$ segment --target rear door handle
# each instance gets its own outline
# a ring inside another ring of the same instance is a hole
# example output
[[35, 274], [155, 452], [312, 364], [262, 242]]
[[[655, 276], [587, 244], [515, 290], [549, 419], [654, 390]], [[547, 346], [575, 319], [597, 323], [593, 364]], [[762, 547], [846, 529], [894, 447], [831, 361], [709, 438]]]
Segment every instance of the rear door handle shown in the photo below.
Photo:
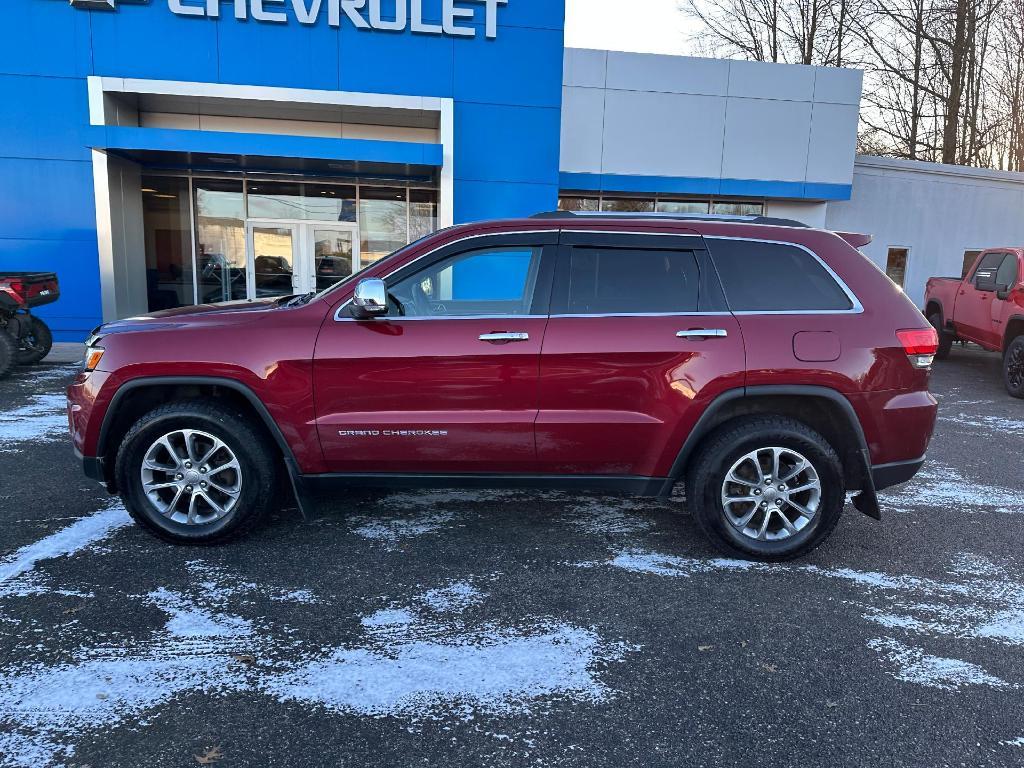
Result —
[[496, 332], [483, 334], [479, 336], [479, 340], [490, 343], [499, 343], [524, 342], [529, 340], [529, 333], [525, 332]]
[[727, 330], [723, 329], [692, 329], [678, 331], [675, 335], [679, 338], [724, 338], [728, 336]]

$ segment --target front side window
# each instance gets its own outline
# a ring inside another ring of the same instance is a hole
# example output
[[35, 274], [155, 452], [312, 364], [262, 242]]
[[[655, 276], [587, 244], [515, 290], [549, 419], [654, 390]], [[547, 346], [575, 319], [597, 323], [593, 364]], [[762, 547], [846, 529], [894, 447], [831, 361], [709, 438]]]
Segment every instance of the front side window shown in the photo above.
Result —
[[745, 240], [712, 239], [708, 240], [710, 250], [722, 282], [731, 310], [738, 312], [793, 312], [850, 310], [854, 307], [850, 298], [825, 267], [810, 253], [793, 245]]
[[1016, 284], [1018, 277], [1018, 262], [1016, 254], [1007, 254], [999, 268], [996, 275], [996, 283], [997, 287], [1012, 287]]
[[473, 250], [445, 258], [427, 268], [388, 287], [389, 294], [398, 301], [390, 314], [410, 317], [460, 317], [490, 315], [530, 315], [542, 248], [527, 246], [514, 246]]
[[587, 315], [669, 313], [683, 314], [697, 311], [699, 287], [699, 269], [692, 251], [586, 247], [574, 247], [570, 253], [568, 268], [559, 271], [567, 285], [559, 286], [555, 294], [563, 298], [563, 306], [553, 308], [553, 314]]
[[992, 252], [984, 255], [979, 264], [972, 277], [972, 281], [979, 290], [989, 290], [994, 283], [997, 271], [1005, 258], [1006, 254], [1002, 252]]

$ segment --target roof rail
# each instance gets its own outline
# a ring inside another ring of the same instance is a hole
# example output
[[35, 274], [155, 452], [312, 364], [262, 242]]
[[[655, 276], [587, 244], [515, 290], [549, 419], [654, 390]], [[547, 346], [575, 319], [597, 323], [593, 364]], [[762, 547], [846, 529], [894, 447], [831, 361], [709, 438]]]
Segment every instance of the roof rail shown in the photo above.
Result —
[[662, 220], [728, 222], [805, 228], [809, 228], [807, 224], [796, 220], [755, 215], [701, 214], [683, 214], [655, 212], [608, 212], [586, 211], [554, 211], [535, 214], [529, 218], [540, 219], [560, 218], [631, 219], [657, 219]]

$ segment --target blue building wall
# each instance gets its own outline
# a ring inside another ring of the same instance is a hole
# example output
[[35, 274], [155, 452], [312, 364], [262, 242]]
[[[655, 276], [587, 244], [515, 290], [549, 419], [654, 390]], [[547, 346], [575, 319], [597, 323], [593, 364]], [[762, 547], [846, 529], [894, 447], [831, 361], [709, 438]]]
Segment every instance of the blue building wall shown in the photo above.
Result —
[[[91, 75], [446, 97], [455, 100], [455, 222], [527, 214], [556, 207], [558, 187], [565, 0], [511, 0], [499, 10], [497, 39], [487, 39], [482, 31], [484, 3], [458, 0], [459, 7], [475, 7], [481, 29], [473, 39], [328, 26], [325, 0], [316, 26], [299, 25], [289, 4], [272, 6], [289, 14], [288, 24], [236, 20], [232, 14], [233, 3], [223, 1], [221, 17], [214, 19], [173, 15], [166, 0], [119, 5], [118, 11], [88, 11], [69, 7], [67, 0], [20, 0], [9, 4], [0, 36], [0, 268], [56, 270], [62, 285], [62, 300], [40, 312], [54, 328], [57, 340], [79, 340], [101, 320], [98, 257], [86, 77]], [[440, 20], [440, 0], [424, 0], [424, 20]]]

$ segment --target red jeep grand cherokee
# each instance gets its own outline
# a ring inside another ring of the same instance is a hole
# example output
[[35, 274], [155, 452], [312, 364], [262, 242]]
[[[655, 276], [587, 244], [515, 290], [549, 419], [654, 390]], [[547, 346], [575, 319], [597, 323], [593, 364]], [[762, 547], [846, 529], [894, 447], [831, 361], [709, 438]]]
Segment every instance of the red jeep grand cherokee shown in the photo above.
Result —
[[286, 476], [305, 515], [323, 493], [348, 486], [582, 489], [667, 497], [679, 481], [700, 527], [719, 544], [753, 558], [779, 561], [809, 552], [833, 531], [851, 489], [857, 509], [879, 518], [876, 490], [909, 480], [922, 466], [938, 407], [928, 390], [929, 367], [937, 346], [936, 332], [903, 293], [843, 237], [779, 219], [558, 214], [448, 228], [410, 245], [319, 295], [172, 310], [104, 325], [90, 339], [83, 371], [68, 391], [72, 438], [88, 475], [120, 494], [137, 523], [169, 541], [203, 543], [219, 541], [251, 528], [276, 501], [275, 489]]

